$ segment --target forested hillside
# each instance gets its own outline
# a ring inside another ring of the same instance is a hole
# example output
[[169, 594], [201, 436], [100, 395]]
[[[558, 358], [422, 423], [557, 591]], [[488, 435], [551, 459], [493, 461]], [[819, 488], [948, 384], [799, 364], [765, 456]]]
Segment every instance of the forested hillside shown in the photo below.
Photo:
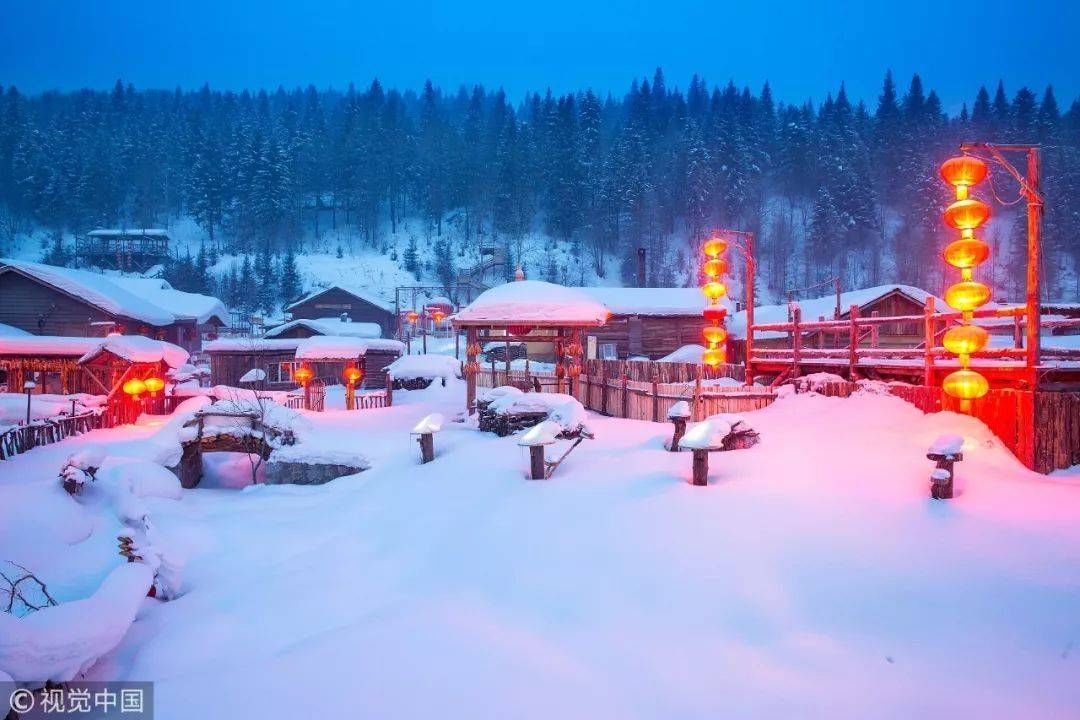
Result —
[[[96, 227], [161, 226], [188, 216], [206, 233], [198, 261], [181, 256], [170, 272], [180, 286], [206, 286], [205, 267], [220, 255], [243, 256], [250, 277], [277, 284], [261, 293], [268, 305], [298, 292], [293, 256], [309, 250], [329, 233], [349, 236], [417, 272], [417, 242], [390, 247], [402, 222], [421, 223], [424, 249], [434, 253], [437, 277], [449, 282], [454, 266], [482, 244], [503, 244], [515, 261], [524, 256], [526, 239], [565, 248], [598, 278], [632, 280], [636, 247], [648, 248], [650, 285], [694, 282], [692, 241], [709, 227], [726, 226], [757, 231], [763, 291], [775, 297], [840, 274], [846, 286], [896, 281], [936, 288], [943, 283], [937, 252], [947, 239], [939, 218], [950, 193], [937, 176], [937, 166], [963, 140], [1043, 142], [1048, 297], [1075, 298], [1080, 242], [1080, 100], [1060, 109], [1051, 89], [979, 89], [958, 114], [946, 115], [936, 94], [914, 76], [905, 91], [886, 74], [880, 96], [869, 106], [849, 100], [841, 83], [822, 103], [789, 104], [775, 101], [767, 84], [757, 92], [730, 83], [715, 88], [696, 76], [682, 89], [671, 86], [659, 69], [652, 78], [634, 82], [623, 97], [601, 97], [589, 90], [563, 96], [532, 94], [516, 105], [501, 92], [478, 87], [445, 93], [429, 84], [419, 93], [384, 88], [377, 80], [365, 89], [249, 92], [139, 90], [119, 82], [111, 92], [50, 93], [29, 97], [8, 86], [0, 98], [0, 254], [29, 231], [49, 231], [48, 259], [70, 262], [68, 238]], [[1015, 295], [1024, 271], [1015, 254], [1023, 237], [1023, 205], [994, 205], [999, 217], [987, 232], [996, 261], [988, 266], [999, 294]], [[1015, 182], [997, 171], [987, 192], [1007, 204], [1017, 198]], [[530, 276], [565, 278], [565, 270], [531, 266]]]

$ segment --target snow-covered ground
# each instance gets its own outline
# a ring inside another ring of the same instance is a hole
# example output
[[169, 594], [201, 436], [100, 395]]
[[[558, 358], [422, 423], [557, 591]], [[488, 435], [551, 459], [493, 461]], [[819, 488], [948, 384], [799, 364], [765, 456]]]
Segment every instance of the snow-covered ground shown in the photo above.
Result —
[[[183, 561], [181, 596], [166, 603], [147, 600], [119, 647], [91, 669], [88, 677], [154, 680], [157, 718], [429, 717], [494, 718], [1062, 718], [1080, 715], [1080, 486], [1074, 477], [1047, 478], [1027, 472], [978, 421], [952, 414], [925, 415], [894, 397], [864, 394], [842, 399], [798, 394], [745, 417], [762, 435], [756, 448], [712, 456], [709, 487], [690, 486], [690, 454], [663, 451], [671, 426], [588, 415], [597, 439], [581, 443], [549, 481], [528, 481], [528, 452], [515, 441], [448, 424], [435, 438], [436, 461], [422, 466], [408, 430], [432, 411], [454, 416], [463, 400], [461, 384], [396, 394], [393, 408], [308, 415], [311, 442], [327, 449], [346, 447], [369, 458], [371, 470], [320, 486], [253, 486], [184, 491], [182, 500], [143, 497], [162, 545]], [[0, 556], [34, 569], [61, 603], [89, 597], [121, 560], [116, 553], [117, 513], [93, 485], [77, 501], [64, 493], [55, 477], [66, 456], [79, 447], [98, 443], [113, 457], [149, 458], [167, 424], [97, 431], [28, 453], [0, 465]], [[967, 437], [957, 476], [963, 494], [948, 503], [928, 499], [928, 446], [946, 432]]]

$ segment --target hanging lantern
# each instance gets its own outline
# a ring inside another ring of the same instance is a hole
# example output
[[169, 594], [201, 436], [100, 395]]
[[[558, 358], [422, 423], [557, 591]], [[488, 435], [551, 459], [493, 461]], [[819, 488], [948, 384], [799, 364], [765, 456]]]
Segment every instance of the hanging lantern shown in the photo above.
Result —
[[294, 371], [293, 377], [299, 384], [303, 386], [313, 379], [314, 374], [311, 368], [307, 365], [303, 365]]
[[943, 252], [943, 257], [948, 264], [961, 269], [973, 268], [988, 259], [990, 251], [989, 246], [983, 241], [973, 238], [962, 238], [949, 244]]
[[721, 258], [712, 258], [704, 263], [702, 267], [703, 274], [710, 279], [715, 279], [727, 273], [728, 269], [728, 265], [727, 261]]
[[711, 367], [715, 367], [725, 362], [726, 355], [723, 350], [716, 348], [710, 348], [703, 351], [702, 362]]
[[444, 318], [445, 318], [446, 314], [443, 310], [437, 308], [431, 311], [431, 316], [436, 324], [441, 323]]
[[711, 258], [716, 258], [726, 251], [728, 245], [726, 241], [717, 236], [713, 236], [705, 242], [702, 248], [705, 255]]
[[990, 207], [985, 203], [972, 197], [958, 200], [947, 207], [944, 213], [944, 219], [947, 225], [958, 230], [972, 230], [983, 224], [991, 215]]
[[363, 376], [363, 372], [357, 367], [353, 365], [348, 365], [343, 371], [342, 376], [347, 385], [355, 385], [359, 383]]
[[943, 337], [943, 346], [951, 352], [958, 355], [968, 355], [980, 351], [988, 344], [989, 334], [984, 328], [974, 325], [959, 325], [948, 330]]
[[727, 289], [724, 283], [717, 281], [710, 281], [704, 285], [702, 289], [705, 296], [715, 303], [719, 298], [724, 297], [727, 293]]
[[986, 395], [989, 389], [989, 384], [985, 377], [978, 372], [968, 369], [962, 369], [949, 374], [943, 381], [943, 389], [948, 395], [965, 401], [980, 398]]
[[950, 286], [946, 291], [945, 296], [946, 303], [955, 309], [966, 312], [971, 311], [986, 304], [990, 299], [990, 289], [984, 284], [976, 281], [966, 280]]
[[533, 327], [526, 325], [511, 325], [507, 327], [507, 333], [512, 336], [522, 336], [526, 335], [532, 331]]
[[711, 346], [715, 346], [726, 341], [728, 334], [726, 330], [722, 327], [716, 326], [707, 326], [702, 330], [702, 334], [706, 342]]
[[143, 381], [146, 390], [153, 396], [154, 396], [163, 389], [165, 384], [162, 378], [155, 376], [151, 376]]
[[417, 322], [419, 318], [419, 314], [414, 310], [410, 310], [410, 311], [406, 313], [406, 319], [408, 323], [413, 324]]
[[147, 390], [145, 383], [141, 379], [133, 378], [124, 383], [122, 387], [123, 392], [137, 400], [141, 394]]
[[970, 156], [960, 156], [951, 158], [943, 163], [940, 169], [941, 177], [948, 183], [956, 188], [958, 198], [963, 199], [967, 197], [967, 192], [971, 187], [980, 183], [985, 180], [988, 174], [988, 168], [985, 162], [978, 158]]
[[704, 319], [713, 324], [722, 324], [726, 317], [727, 309], [719, 305], [709, 305], [704, 308], [703, 313]]

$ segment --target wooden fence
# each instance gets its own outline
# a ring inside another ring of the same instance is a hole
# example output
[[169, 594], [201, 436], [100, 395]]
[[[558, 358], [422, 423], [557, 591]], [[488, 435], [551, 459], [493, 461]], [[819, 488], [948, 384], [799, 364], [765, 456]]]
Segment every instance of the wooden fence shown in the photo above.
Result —
[[0, 434], [0, 460], [4, 460], [27, 451], [37, 446], [55, 443], [68, 437], [104, 427], [108, 427], [106, 414], [102, 412], [90, 412], [85, 414], [36, 420], [27, 425], [12, 427]]

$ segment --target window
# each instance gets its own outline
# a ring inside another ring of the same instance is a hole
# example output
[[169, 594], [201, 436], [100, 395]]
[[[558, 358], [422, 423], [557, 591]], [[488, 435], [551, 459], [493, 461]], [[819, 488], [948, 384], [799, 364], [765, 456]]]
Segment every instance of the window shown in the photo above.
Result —
[[615, 343], [602, 343], [599, 347], [599, 358], [605, 360], [610, 360], [617, 359], [617, 347]]
[[284, 362], [272, 363], [268, 366], [267, 377], [269, 383], [287, 383], [292, 382], [293, 373], [296, 367], [297, 363], [291, 362]]

